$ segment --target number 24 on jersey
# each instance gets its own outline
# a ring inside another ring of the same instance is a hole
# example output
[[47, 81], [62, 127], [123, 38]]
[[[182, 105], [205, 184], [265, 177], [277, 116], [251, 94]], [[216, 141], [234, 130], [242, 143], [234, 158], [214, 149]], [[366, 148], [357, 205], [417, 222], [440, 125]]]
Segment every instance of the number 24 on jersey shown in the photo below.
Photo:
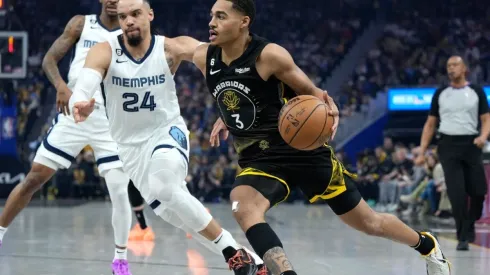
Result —
[[125, 99], [127, 99], [123, 104], [123, 110], [127, 112], [137, 112], [141, 110], [139, 109], [148, 109], [153, 112], [156, 107], [156, 105], [154, 102], [154, 96], [150, 94], [152, 93], [149, 91], [147, 92], [146, 92], [142, 100], [141, 104], [140, 105], [139, 95], [136, 93], [125, 93], [121, 96]]

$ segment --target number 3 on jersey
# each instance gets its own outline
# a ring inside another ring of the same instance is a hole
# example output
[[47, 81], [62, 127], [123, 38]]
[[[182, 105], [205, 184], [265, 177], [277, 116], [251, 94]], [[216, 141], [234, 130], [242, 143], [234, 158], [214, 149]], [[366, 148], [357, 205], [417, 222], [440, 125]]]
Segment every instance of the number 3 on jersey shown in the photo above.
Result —
[[235, 118], [236, 127], [239, 129], [243, 129], [244, 128], [244, 124], [243, 123], [240, 119], [240, 114], [232, 114], [231, 117]]
[[123, 103], [123, 110], [127, 112], [137, 112], [141, 109], [150, 109], [150, 111], [154, 111], [156, 105], [154, 102], [154, 96], [150, 94], [152, 93], [149, 91], [147, 92], [146, 92], [143, 98], [142, 102], [140, 106], [133, 106], [139, 104], [139, 98], [138, 94], [134, 93], [125, 93], [121, 96], [125, 99], [129, 99]]

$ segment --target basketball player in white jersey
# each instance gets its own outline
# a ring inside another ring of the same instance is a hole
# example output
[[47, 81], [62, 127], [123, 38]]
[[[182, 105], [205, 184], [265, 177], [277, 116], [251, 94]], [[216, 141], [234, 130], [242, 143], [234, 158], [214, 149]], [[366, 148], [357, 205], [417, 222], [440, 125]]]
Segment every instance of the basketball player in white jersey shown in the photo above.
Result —
[[95, 45], [89, 52], [70, 101], [70, 106], [77, 122], [89, 121], [95, 110], [95, 100], [93, 96], [99, 83], [103, 82], [111, 135], [117, 143], [124, 168], [154, 212], [168, 222], [188, 232], [199, 233], [195, 235], [203, 244], [218, 254], [222, 254], [235, 274], [253, 275], [258, 274], [267, 274], [266, 268], [257, 266], [258, 256], [250, 254], [236, 242], [229, 232], [221, 228], [198, 200], [190, 194], [183, 183], [188, 171], [189, 149], [189, 132], [181, 115], [177, 97], [174, 76], [182, 60], [191, 62], [199, 41], [189, 37], [168, 38], [151, 34], [150, 25], [154, 15], [147, 0], [121, 0], [118, 5], [118, 18], [124, 34], [110, 37], [107, 42]]
[[[51, 82], [57, 90], [57, 111], [62, 112], [54, 119], [54, 123], [38, 150], [31, 169], [25, 180], [13, 190], [0, 217], [0, 244], [7, 227], [31, 199], [33, 194], [53, 176], [59, 168], [68, 168], [82, 149], [89, 144], [93, 148], [100, 175], [104, 177], [108, 188], [113, 207], [112, 212], [112, 222], [116, 248], [112, 268], [113, 274], [120, 275], [126, 275], [130, 274], [127, 258], [127, 244], [131, 223], [131, 209], [128, 198], [128, 187], [129, 179], [122, 169], [122, 164], [118, 156], [117, 145], [111, 137], [109, 131], [109, 124], [106, 116], [103, 98], [99, 86], [94, 96], [96, 100], [96, 109], [86, 123], [77, 125], [69, 112], [67, 103], [78, 78], [88, 52], [95, 44], [105, 41], [108, 37], [122, 33], [117, 18], [117, 0], [101, 0], [102, 10], [100, 16], [94, 15], [78, 15], [72, 18], [66, 27], [64, 32], [54, 43], [46, 55], [43, 62], [43, 68]], [[68, 84], [64, 82], [58, 69], [57, 64], [73, 45], [75, 54], [72, 61], [68, 77]]]

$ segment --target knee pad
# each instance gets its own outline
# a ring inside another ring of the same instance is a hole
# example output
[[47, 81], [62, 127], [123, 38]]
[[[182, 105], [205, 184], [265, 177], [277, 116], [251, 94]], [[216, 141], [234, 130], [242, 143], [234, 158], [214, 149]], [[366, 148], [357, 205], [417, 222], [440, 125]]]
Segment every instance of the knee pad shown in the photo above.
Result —
[[152, 157], [149, 170], [150, 200], [149, 204], [156, 214], [178, 227], [185, 225], [197, 232], [201, 231], [208, 225], [212, 218], [203, 205], [195, 198], [191, 195], [183, 183], [187, 174], [187, 164], [180, 152], [176, 149], [169, 149], [171, 150], [160, 151]]
[[182, 182], [184, 182], [187, 175], [187, 164], [180, 152], [175, 148], [173, 149], [161, 149], [154, 154], [150, 162], [149, 175], [150, 195], [153, 197], [157, 197], [166, 202], [170, 202], [174, 193], [181, 193], [177, 191], [182, 191]]
[[117, 196], [123, 196], [123, 194], [126, 198], [127, 200], [128, 187], [129, 177], [119, 168], [115, 169], [112, 169], [106, 172], [105, 177], [104, 176], [106, 183], [111, 198]]
[[130, 180], [128, 187], [128, 194], [130, 203], [133, 208], [142, 206], [144, 204], [144, 200], [141, 194], [138, 189], [134, 186], [134, 183]]

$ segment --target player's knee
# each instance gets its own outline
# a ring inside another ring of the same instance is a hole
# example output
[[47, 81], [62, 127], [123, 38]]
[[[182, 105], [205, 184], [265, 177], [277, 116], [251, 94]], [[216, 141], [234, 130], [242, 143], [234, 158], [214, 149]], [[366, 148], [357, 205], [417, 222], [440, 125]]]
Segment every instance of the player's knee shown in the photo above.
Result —
[[175, 194], [178, 193], [184, 192], [181, 186], [187, 173], [187, 165], [183, 157], [177, 149], [171, 149], [167, 151], [160, 152], [154, 155], [150, 163], [149, 174], [150, 194], [156, 197], [163, 202], [167, 202], [171, 201]]
[[128, 196], [128, 189], [127, 187], [129, 180], [128, 176], [121, 170], [123, 169], [111, 169], [105, 173], [105, 177], [107, 187], [109, 191], [111, 198], [120, 197], [124, 197], [126, 200]]
[[249, 186], [238, 186], [231, 191], [230, 197], [232, 204], [232, 208], [233, 214], [238, 223], [243, 227], [247, 227], [246, 224], [255, 222], [263, 220], [265, 213], [269, 207], [269, 203], [258, 191], [253, 188]]
[[30, 171], [23, 182], [21, 184], [21, 190], [25, 193], [34, 193], [38, 191], [53, 175], [55, 171], [47, 167], [38, 164], [34, 164]]

